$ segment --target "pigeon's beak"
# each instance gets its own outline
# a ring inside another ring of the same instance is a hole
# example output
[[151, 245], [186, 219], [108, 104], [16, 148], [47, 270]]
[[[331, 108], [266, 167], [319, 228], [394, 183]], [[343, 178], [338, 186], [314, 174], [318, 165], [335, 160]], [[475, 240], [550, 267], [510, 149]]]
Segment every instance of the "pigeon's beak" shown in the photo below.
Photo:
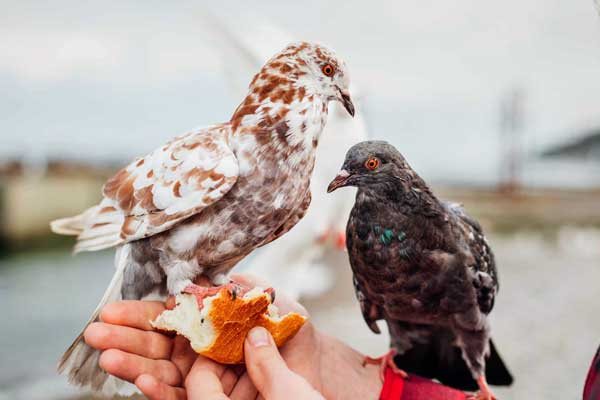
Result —
[[345, 90], [339, 89], [340, 95], [340, 99], [344, 107], [351, 116], [354, 117], [355, 113], [355, 109], [349, 93], [348, 90]]
[[347, 182], [351, 175], [345, 170], [343, 168], [333, 180], [332, 180], [327, 189], [327, 193], [330, 193], [339, 188], [345, 186]]

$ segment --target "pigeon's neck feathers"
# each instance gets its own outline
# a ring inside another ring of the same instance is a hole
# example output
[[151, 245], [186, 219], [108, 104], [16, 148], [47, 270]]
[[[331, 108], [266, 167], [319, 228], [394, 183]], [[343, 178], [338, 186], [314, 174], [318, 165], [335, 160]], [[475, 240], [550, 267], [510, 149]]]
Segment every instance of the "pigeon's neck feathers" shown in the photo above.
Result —
[[317, 73], [315, 60], [329, 60], [333, 57], [320, 46], [304, 42], [290, 45], [266, 63], [256, 75], [250, 84], [247, 96], [232, 115], [230, 122], [233, 140], [238, 142], [240, 148], [251, 152], [264, 154], [282, 152], [284, 163], [292, 168], [301, 164], [312, 166], [318, 141], [327, 119], [329, 97], [319, 85], [322, 74], [319, 67]]
[[432, 193], [430, 189], [420, 176], [411, 170], [399, 175], [388, 176], [386, 179], [375, 184], [359, 187], [357, 195], [357, 203], [365, 203], [366, 206], [374, 206], [373, 202], [380, 204], [385, 204], [395, 208], [399, 211], [406, 215], [415, 214], [420, 214], [430, 216], [440, 216], [444, 215], [444, 207], [437, 197]]
[[286, 148], [295, 153], [313, 153], [318, 143], [319, 138], [327, 120], [328, 106], [328, 101], [325, 97], [315, 93], [301, 82], [279, 74], [271, 74], [264, 77], [260, 77], [251, 85], [251, 89], [247, 96], [234, 113], [230, 121], [233, 136], [239, 136], [252, 135], [256, 137], [256, 141], [265, 148]]

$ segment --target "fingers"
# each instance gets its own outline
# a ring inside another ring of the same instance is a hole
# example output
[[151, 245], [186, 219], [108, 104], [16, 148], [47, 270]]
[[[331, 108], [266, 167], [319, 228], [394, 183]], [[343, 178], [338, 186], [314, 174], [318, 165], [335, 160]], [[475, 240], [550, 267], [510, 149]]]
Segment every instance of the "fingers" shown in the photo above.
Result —
[[168, 359], [171, 355], [173, 340], [157, 332], [152, 332], [131, 328], [127, 326], [112, 325], [107, 323], [96, 322], [89, 325], [84, 332], [84, 337], [87, 344], [96, 349], [103, 350], [112, 348], [118, 349], [144, 357], [152, 359]]
[[254, 384], [262, 396], [267, 399], [277, 400], [289, 398], [289, 393], [294, 393], [298, 399], [322, 399], [322, 396], [305, 380], [290, 370], [282, 358], [271, 336], [267, 330], [261, 327], [255, 327], [249, 333], [244, 345], [246, 366], [251, 379]]
[[[285, 386], [285, 376], [291, 373], [276, 348], [270, 335], [267, 330], [261, 327], [257, 327], [252, 329], [249, 333], [244, 346], [245, 352], [246, 366], [251, 379], [258, 390], [265, 398], [275, 398], [277, 391], [280, 391], [282, 386]], [[284, 389], [289, 391], [289, 388]]]
[[125, 300], [106, 305], [102, 310], [100, 316], [101, 321], [111, 324], [126, 326], [149, 331], [154, 329], [149, 322], [154, 319], [166, 309], [164, 303], [155, 301], [143, 301]]
[[152, 360], [116, 349], [110, 349], [103, 352], [100, 357], [99, 364], [101, 368], [110, 374], [122, 379], [133, 383], [140, 375], [149, 374], [168, 385], [175, 386], [181, 385], [182, 381], [182, 376], [176, 365], [170, 361], [164, 360]]
[[309, 317], [309, 313], [302, 305], [285, 294], [286, 293], [277, 292], [274, 304], [278, 307], [280, 315], [286, 314], [292, 312], [294, 312], [304, 316]]
[[224, 392], [223, 386], [221, 382], [221, 377], [225, 371], [225, 366], [214, 362], [204, 357], [199, 356], [194, 363], [185, 381], [185, 384], [188, 400], [224, 400], [228, 399]]
[[151, 375], [143, 374], [138, 377], [135, 381], [135, 384], [146, 397], [150, 400], [186, 400], [186, 394], [184, 389], [170, 386], [160, 381]]
[[230, 368], [226, 368], [220, 378], [222, 387], [225, 394], [229, 395], [232, 391], [239, 379], [238, 375]]
[[243, 373], [235, 385], [233, 389], [229, 395], [231, 400], [238, 400], [257, 399], [258, 391], [252, 382], [248, 373]]
[[185, 386], [189, 400], [242, 400], [255, 399], [258, 393], [255, 387], [252, 383], [247, 373], [241, 370], [239, 378], [235, 367], [228, 367], [201, 356], [199, 356], [195, 362], [186, 379]]
[[171, 355], [171, 361], [177, 366], [183, 377], [187, 376], [194, 362], [198, 356], [195, 352], [191, 347], [189, 341], [185, 337], [181, 336], [176, 336], [173, 340], [173, 349]]
[[176, 305], [176, 301], [174, 296], [168, 296], [168, 297], [165, 303], [165, 307], [170, 310], [174, 309]]

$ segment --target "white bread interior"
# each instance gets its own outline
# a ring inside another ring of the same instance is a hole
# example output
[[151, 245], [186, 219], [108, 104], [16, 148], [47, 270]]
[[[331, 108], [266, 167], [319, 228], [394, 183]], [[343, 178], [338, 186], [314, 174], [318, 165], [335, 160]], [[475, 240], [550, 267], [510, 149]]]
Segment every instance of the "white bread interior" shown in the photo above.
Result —
[[[171, 310], [167, 310], [160, 314], [151, 324], [155, 328], [162, 330], [174, 331], [188, 339], [193, 349], [198, 353], [202, 353], [208, 350], [214, 343], [216, 335], [210, 316], [213, 300], [218, 297], [220, 293], [214, 295], [203, 299], [203, 308], [200, 310], [197, 303], [196, 296], [189, 294], [180, 294], [176, 296], [176, 307]], [[269, 294], [264, 292], [263, 288], [255, 287], [245, 294], [241, 299], [248, 300], [261, 296], [269, 296], [269, 301], [271, 301]], [[278, 322], [282, 319], [279, 315], [277, 307], [273, 304], [269, 304], [267, 317], [274, 322]]]

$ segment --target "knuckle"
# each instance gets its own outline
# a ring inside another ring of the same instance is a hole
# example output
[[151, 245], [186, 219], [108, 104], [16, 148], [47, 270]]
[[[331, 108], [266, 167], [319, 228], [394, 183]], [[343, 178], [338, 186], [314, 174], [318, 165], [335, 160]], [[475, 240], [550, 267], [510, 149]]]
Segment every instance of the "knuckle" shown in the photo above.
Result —
[[109, 349], [102, 352], [99, 359], [99, 364], [102, 369], [109, 372], [114, 370], [125, 361], [120, 351], [113, 349]]
[[169, 363], [165, 365], [164, 371], [164, 375], [162, 380], [167, 384], [171, 386], [176, 386], [181, 384], [183, 380], [181, 373], [177, 367], [173, 363]]
[[101, 348], [110, 337], [108, 330], [104, 324], [98, 322], [94, 322], [87, 327], [84, 332], [84, 339], [86, 343], [92, 347], [97, 348]]
[[171, 352], [171, 341], [167, 339], [161, 335], [154, 332], [145, 332], [146, 340], [146, 347], [148, 350], [149, 357], [153, 359], [160, 359], [168, 357]]
[[117, 323], [121, 322], [124, 314], [123, 306], [119, 303], [111, 303], [104, 306], [101, 311], [100, 316], [100, 320], [104, 322], [111, 323]]

